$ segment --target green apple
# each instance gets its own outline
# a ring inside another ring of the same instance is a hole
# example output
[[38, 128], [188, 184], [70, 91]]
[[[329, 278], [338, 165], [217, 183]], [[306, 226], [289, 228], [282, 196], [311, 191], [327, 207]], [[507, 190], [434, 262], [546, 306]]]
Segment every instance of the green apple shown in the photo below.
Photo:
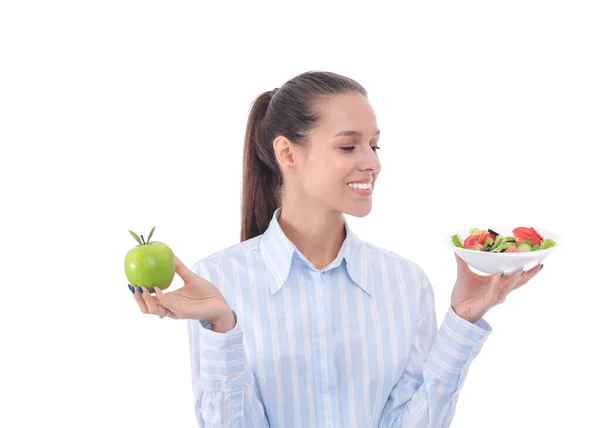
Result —
[[126, 254], [124, 266], [126, 275], [129, 282], [132, 286], [142, 286], [150, 290], [154, 287], [158, 287], [162, 290], [167, 289], [171, 284], [175, 274], [175, 257], [173, 252], [168, 245], [158, 241], [152, 242], [150, 240], [155, 229], [154, 227], [148, 237], [148, 242], [144, 242], [143, 234], [141, 238], [133, 231], [129, 231], [139, 244], [130, 250]]

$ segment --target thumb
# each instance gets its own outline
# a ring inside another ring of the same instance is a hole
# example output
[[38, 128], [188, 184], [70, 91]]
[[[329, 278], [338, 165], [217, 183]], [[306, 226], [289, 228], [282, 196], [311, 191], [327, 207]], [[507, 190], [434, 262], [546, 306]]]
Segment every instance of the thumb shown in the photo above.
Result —
[[457, 263], [457, 270], [459, 274], [465, 271], [465, 270], [469, 270], [468, 265], [468, 263], [463, 260], [457, 253], [458, 252], [454, 252]]
[[194, 274], [190, 269], [186, 267], [180, 259], [176, 256], [175, 257], [175, 268], [176, 272], [184, 281], [184, 282], [188, 281], [192, 279]]

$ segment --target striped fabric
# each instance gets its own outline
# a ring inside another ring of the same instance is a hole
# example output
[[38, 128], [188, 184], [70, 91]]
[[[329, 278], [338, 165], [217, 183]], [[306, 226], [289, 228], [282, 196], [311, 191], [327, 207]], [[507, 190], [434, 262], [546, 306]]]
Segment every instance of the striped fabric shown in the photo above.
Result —
[[275, 212], [266, 233], [199, 260], [191, 269], [220, 289], [236, 316], [236, 328], [224, 334], [214, 332], [206, 321], [188, 320], [188, 327], [195, 411], [199, 427], [321, 427], [325, 428], [408, 427], [448, 427], [452, 421], [459, 393], [470, 365], [491, 331], [489, 324], [482, 319], [473, 324], [461, 318], [449, 307], [438, 331], [432, 286], [423, 270], [416, 264], [400, 256], [361, 240], [351, 231], [345, 219], [346, 238], [335, 260], [321, 270], [316, 269], [285, 235], [279, 225], [281, 206]]

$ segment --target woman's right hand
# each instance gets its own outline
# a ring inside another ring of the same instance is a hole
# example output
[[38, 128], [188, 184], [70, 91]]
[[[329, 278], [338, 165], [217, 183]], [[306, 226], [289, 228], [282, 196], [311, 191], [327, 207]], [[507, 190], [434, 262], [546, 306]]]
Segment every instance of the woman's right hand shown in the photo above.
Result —
[[143, 294], [135, 287], [134, 298], [143, 313], [162, 316], [168, 308], [170, 312], [168, 316], [174, 319], [190, 319], [207, 321], [213, 324], [213, 331], [222, 332], [231, 330], [235, 325], [235, 320], [231, 309], [222, 294], [213, 284], [199, 276], [189, 269], [175, 255], [176, 267], [176, 273], [184, 280], [184, 285], [180, 288], [171, 292], [164, 293], [158, 287], [154, 287], [155, 297], [143, 286]]

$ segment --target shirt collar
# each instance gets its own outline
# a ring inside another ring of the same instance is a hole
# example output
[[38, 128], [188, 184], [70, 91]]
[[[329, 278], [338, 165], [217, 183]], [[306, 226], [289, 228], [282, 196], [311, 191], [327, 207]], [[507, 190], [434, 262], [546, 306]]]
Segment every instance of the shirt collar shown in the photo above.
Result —
[[[285, 283], [289, 275], [291, 266], [294, 256], [309, 268], [315, 269], [314, 267], [289, 239], [282, 230], [279, 223], [282, 207], [278, 207], [275, 211], [267, 229], [262, 235], [259, 244], [261, 253], [265, 262], [271, 295], [275, 294]], [[335, 260], [322, 270], [325, 271], [332, 269], [345, 262], [346, 270], [353, 282], [371, 296], [372, 286], [368, 273], [368, 251], [364, 243], [351, 230], [345, 217], [344, 222], [346, 230], [346, 237]]]

